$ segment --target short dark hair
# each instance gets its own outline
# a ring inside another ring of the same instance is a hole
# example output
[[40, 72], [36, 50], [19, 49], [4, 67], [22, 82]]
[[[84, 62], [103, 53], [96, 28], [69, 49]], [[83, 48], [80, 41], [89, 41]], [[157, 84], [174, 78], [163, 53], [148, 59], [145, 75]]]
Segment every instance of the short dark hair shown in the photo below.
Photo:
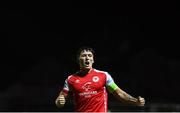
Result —
[[95, 52], [91, 47], [84, 46], [80, 48], [79, 48], [76, 55], [77, 62], [79, 58], [81, 52], [87, 50], [85, 51], [89, 51], [92, 52], [93, 56]]

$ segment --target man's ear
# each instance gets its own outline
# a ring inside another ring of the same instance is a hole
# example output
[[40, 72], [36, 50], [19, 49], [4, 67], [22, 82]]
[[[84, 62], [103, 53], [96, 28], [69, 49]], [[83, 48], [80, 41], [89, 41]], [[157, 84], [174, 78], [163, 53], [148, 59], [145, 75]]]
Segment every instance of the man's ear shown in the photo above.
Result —
[[94, 59], [93, 57], [92, 63], [94, 63]]

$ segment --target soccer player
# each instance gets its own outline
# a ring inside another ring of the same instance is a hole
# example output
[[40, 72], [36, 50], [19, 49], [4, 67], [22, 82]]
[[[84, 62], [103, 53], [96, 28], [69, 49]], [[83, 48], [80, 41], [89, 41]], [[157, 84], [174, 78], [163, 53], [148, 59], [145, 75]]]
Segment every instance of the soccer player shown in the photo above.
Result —
[[107, 112], [108, 108], [107, 107], [107, 94], [106, 89], [116, 97], [116, 98], [122, 102], [129, 104], [140, 106], [144, 106], [145, 102], [145, 99], [139, 96], [138, 98], [133, 97], [118, 87], [111, 76], [108, 72], [98, 70], [92, 67], [92, 66], [94, 62], [94, 51], [92, 48], [85, 47], [81, 48], [80, 48], [77, 54], [77, 59], [79, 63], [80, 69], [79, 71], [74, 74], [70, 75], [65, 81], [63, 89], [60, 92], [58, 96], [55, 101], [56, 106], [58, 107], [62, 107], [64, 106], [66, 102], [66, 98], [68, 97], [68, 93], [71, 91], [73, 93], [73, 97], [75, 104], [75, 111], [78, 112]]

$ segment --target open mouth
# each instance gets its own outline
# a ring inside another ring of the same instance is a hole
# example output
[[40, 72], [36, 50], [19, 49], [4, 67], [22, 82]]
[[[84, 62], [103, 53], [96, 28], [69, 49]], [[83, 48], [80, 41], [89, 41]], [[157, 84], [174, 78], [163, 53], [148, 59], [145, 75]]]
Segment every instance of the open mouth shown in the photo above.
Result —
[[85, 62], [86, 66], [87, 65], [91, 64], [89, 62]]

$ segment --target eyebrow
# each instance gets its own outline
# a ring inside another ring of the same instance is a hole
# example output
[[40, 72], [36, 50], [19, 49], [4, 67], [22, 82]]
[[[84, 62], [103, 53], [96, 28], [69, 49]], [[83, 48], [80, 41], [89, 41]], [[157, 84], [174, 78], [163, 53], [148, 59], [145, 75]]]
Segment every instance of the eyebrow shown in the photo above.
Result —
[[91, 53], [83, 53], [80, 55], [92, 55], [93, 57], [93, 54]]
[[82, 55], [86, 54], [90, 55], [88, 54], [94, 55], [91, 53], [82, 53]]

